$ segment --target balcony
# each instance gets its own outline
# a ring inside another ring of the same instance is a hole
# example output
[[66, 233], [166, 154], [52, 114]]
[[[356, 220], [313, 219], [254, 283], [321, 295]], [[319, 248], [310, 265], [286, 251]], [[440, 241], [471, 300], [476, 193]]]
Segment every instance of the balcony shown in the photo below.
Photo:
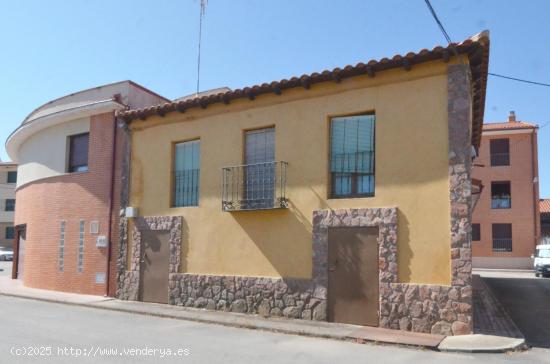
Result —
[[224, 167], [223, 174], [222, 211], [260, 210], [288, 208], [288, 201], [286, 197], [286, 174], [287, 162], [279, 161]]
[[510, 209], [511, 207], [511, 198], [509, 197], [492, 197], [491, 204], [491, 208], [494, 209]]

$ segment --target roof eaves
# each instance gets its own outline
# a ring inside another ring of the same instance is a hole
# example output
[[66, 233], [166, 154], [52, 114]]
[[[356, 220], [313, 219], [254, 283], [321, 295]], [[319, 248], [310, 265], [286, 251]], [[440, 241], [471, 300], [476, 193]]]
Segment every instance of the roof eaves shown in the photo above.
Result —
[[396, 55], [391, 58], [383, 58], [379, 60], [371, 60], [366, 63], [360, 62], [354, 66], [348, 65], [342, 68], [337, 68], [276, 81], [190, 99], [171, 102], [139, 109], [134, 109], [117, 112], [118, 116], [129, 123], [137, 119], [145, 120], [150, 116], [155, 115], [163, 116], [171, 112], [184, 112], [188, 109], [196, 107], [207, 108], [209, 104], [220, 103], [228, 104], [233, 100], [243, 98], [254, 100], [258, 95], [273, 93], [280, 95], [284, 90], [297, 87], [309, 89], [312, 84], [323, 82], [339, 82], [344, 79], [362, 75], [373, 77], [379, 72], [395, 68], [403, 68], [408, 71], [416, 64], [438, 60], [449, 62], [455, 50], [459, 55], [468, 54], [473, 83], [473, 99], [472, 144], [478, 149], [481, 139], [487, 80], [489, 49], [489, 39], [488, 32], [483, 32], [460, 43], [453, 43], [446, 47], [437, 46], [430, 50], [424, 49], [416, 53], [410, 52], [405, 55]]

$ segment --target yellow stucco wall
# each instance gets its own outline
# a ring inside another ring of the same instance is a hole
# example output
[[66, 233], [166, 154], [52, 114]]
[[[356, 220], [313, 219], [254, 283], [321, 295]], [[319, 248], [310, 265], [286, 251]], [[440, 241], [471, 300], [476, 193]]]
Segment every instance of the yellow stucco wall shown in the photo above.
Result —
[[[344, 80], [339, 84], [328, 82], [311, 86], [310, 91], [299, 88], [285, 91], [282, 96], [264, 94], [253, 101], [246, 99], [234, 101], [229, 105], [215, 104], [205, 109], [192, 109], [183, 114], [171, 113], [162, 118], [157, 116], [132, 122], [132, 145], [130, 205], [138, 207], [141, 216], [174, 215], [183, 216], [182, 272], [202, 274], [300, 277], [310, 279], [312, 268], [312, 211], [318, 209], [398, 206], [398, 257], [399, 281], [450, 285], [450, 213], [448, 167], [447, 87], [446, 64], [440, 61], [414, 66], [412, 71], [394, 70], [378, 73], [375, 78], [359, 77]], [[276, 160], [287, 161], [287, 196], [290, 200], [290, 208], [286, 210], [227, 212], [221, 211], [221, 167], [242, 163], [243, 129], [275, 125], [276, 135]], [[352, 199], [328, 199], [329, 116], [374, 111], [376, 115], [376, 197]], [[198, 207], [170, 208], [171, 147], [173, 142], [201, 138], [200, 198]]]

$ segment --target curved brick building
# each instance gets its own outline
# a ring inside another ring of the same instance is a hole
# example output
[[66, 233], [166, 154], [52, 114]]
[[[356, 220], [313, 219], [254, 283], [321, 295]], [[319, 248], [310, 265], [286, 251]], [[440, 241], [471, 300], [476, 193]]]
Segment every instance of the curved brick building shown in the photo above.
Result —
[[116, 268], [112, 263], [118, 255], [118, 217], [120, 193], [117, 172], [125, 142], [124, 131], [116, 124], [115, 111], [133, 107], [143, 107], [165, 102], [164, 98], [130, 81], [123, 81], [71, 94], [49, 102], [33, 111], [9, 137], [6, 143], [7, 152], [20, 166], [16, 190], [17, 204], [15, 214], [16, 237], [14, 247], [15, 256], [12, 277], [21, 279], [26, 286], [38, 288], [101, 295], [114, 293], [114, 273]]

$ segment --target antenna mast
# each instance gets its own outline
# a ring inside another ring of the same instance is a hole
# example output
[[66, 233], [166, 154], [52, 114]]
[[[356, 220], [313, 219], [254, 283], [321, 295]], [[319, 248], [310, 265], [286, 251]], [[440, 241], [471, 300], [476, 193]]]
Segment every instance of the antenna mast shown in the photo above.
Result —
[[198, 49], [197, 70], [197, 74], [196, 95], [200, 94], [199, 93], [200, 85], [200, 72], [201, 56], [201, 52], [202, 30], [202, 24], [203, 18], [205, 14], [206, 7], [208, 0], [200, 0], [200, 6], [199, 27]]

